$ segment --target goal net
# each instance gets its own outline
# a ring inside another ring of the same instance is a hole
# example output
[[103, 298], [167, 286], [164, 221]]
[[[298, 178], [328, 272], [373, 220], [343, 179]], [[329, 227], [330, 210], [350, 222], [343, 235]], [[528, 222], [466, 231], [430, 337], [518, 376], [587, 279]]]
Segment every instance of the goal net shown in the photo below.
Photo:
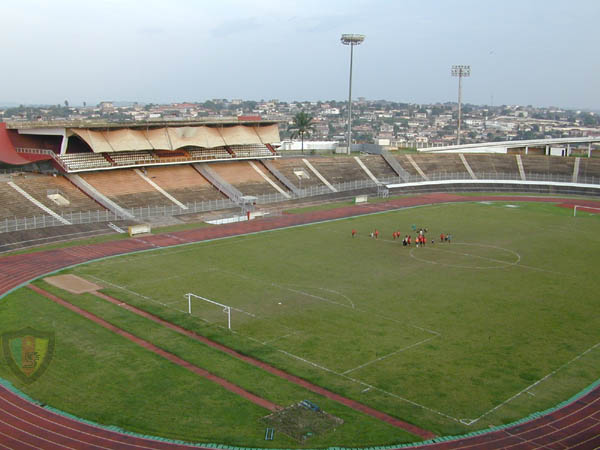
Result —
[[211, 323], [223, 323], [223, 317], [225, 316], [228, 329], [231, 329], [231, 312], [232, 308], [229, 306], [207, 298], [192, 293], [184, 294], [188, 301], [188, 313], [202, 317], [205, 320]]
[[573, 216], [576, 217], [578, 212], [585, 212], [593, 214], [600, 214], [600, 208], [593, 207], [582, 205], [574, 205], [573, 208]]

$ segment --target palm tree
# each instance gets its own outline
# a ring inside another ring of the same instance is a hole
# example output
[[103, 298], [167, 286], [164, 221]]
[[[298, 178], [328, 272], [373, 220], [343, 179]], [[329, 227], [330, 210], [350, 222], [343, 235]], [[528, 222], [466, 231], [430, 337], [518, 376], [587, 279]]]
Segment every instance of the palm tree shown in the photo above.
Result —
[[313, 120], [314, 118], [305, 112], [300, 110], [293, 118], [293, 123], [288, 126], [288, 131], [292, 131], [291, 137], [292, 139], [298, 136], [302, 137], [301, 138], [301, 150], [303, 154], [304, 135], [315, 131]]

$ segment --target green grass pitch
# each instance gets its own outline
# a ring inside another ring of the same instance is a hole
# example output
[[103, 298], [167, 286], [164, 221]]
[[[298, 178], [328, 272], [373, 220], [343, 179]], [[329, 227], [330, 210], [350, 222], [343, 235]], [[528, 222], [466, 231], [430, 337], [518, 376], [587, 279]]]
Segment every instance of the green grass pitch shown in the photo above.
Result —
[[[492, 202], [423, 207], [256, 234], [107, 259], [67, 270], [104, 286], [107, 293], [325, 387], [441, 435], [468, 432], [513, 421], [532, 412], [552, 407], [598, 379], [600, 371], [600, 322], [599, 307], [600, 217], [586, 213], [573, 219], [571, 210], [547, 204]], [[416, 438], [193, 342], [90, 295], [72, 295], [37, 280], [43, 287], [123, 328], [285, 407], [307, 397], [346, 422], [334, 432], [300, 445], [279, 433], [273, 443], [263, 441], [264, 427], [259, 420], [267, 412], [129, 344], [28, 291], [20, 290], [0, 301], [0, 327], [14, 329], [19, 322], [57, 330], [57, 352], [48, 372], [30, 387], [21, 387], [4, 366], [0, 366], [0, 376], [12, 381], [29, 394], [59, 408], [102, 423], [119, 425], [135, 431], [195, 441], [254, 446], [382, 445], [409, 441]], [[437, 241], [422, 248], [406, 248], [391, 236], [393, 231], [415, 235], [411, 226], [428, 228], [428, 238]], [[190, 292], [232, 307], [230, 332], [223, 308], [193, 299], [191, 316], [185, 294]], [[453, 234], [453, 243], [439, 243], [441, 232]], [[38, 313], [22, 318], [29, 305]], [[376, 228], [381, 232], [377, 240], [368, 236]], [[75, 386], [76, 396], [64, 395]]]

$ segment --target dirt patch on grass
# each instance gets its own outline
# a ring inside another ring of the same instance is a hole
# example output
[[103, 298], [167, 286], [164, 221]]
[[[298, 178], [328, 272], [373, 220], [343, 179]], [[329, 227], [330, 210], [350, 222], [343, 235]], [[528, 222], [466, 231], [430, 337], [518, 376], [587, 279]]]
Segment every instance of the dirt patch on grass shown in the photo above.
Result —
[[300, 442], [304, 441], [314, 436], [324, 434], [331, 431], [345, 423], [342, 419], [332, 415], [320, 409], [317, 410], [306, 407], [301, 402], [275, 412], [261, 419], [267, 426], [287, 435]]
[[44, 278], [44, 281], [54, 286], [71, 293], [78, 294], [89, 292], [93, 292], [102, 289], [102, 287], [96, 284], [75, 275], [68, 274], [66, 275], [61, 275]]

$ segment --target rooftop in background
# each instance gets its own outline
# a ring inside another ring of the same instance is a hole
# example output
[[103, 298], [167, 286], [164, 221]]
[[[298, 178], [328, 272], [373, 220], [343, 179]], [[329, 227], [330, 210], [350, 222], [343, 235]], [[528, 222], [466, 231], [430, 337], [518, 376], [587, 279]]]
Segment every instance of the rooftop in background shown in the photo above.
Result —
[[268, 125], [280, 123], [282, 120], [266, 120], [247, 117], [240, 120], [236, 117], [211, 118], [204, 120], [200, 119], [188, 120], [158, 120], [136, 121], [128, 121], [116, 122], [104, 120], [86, 120], [70, 121], [66, 120], [58, 121], [7, 121], [5, 126], [9, 129], [30, 129], [53, 128], [71, 128], [94, 129], [125, 128], [171, 127], [184, 126], [194, 126], [253, 125]]

